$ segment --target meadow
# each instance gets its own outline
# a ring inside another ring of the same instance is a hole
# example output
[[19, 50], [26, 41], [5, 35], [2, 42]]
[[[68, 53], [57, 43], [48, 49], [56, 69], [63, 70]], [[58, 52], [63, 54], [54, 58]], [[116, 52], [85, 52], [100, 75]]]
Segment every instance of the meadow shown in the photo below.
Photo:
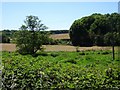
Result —
[[[102, 90], [106, 89], [113, 90], [119, 90], [120, 88], [120, 64], [119, 66], [120, 60], [117, 58], [114, 59], [116, 60], [112, 60], [112, 54], [111, 50], [85, 50], [87, 51], [83, 51], [77, 52], [73, 51], [69, 52], [65, 51], [61, 51], [57, 52], [57, 51], [38, 52], [36, 56], [28, 55], [22, 55], [16, 52], [12, 52], [4, 51], [2, 53], [2, 68], [1, 66], [2, 72], [2, 88], [3, 90], [7, 89], [22, 90], [27, 90], [46, 89], [52, 89], [57, 88], [58, 90], [61, 89], [65, 89], [74, 88], [78, 90], [81, 89], [86, 89], [93, 90], [97, 89]], [[118, 56], [118, 52], [115, 52], [116, 57]]]

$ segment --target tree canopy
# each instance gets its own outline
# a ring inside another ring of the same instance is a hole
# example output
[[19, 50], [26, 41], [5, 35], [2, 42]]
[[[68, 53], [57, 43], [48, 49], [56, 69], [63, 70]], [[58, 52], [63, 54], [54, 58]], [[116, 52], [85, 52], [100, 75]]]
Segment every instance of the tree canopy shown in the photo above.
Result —
[[[75, 20], [71, 26], [69, 32], [70, 30], [70, 38], [72, 42], [73, 45], [84, 46], [101, 45], [101, 46], [106, 45], [111, 45], [112, 42], [108, 38], [111, 38], [112, 36], [112, 41], [114, 40], [114, 44], [116, 45], [120, 45], [119, 38], [120, 38], [119, 34], [120, 36], [120, 14], [116, 13], [108, 14], [104, 14], [104, 15], [97, 13], [95, 13], [89, 16], [82, 17], [81, 19]], [[116, 37], [113, 36], [118, 36]]]
[[41, 30], [44, 30], [48, 28], [43, 24], [41, 22], [37, 16], [35, 16], [29, 15], [31, 16], [27, 16], [24, 22], [24, 25], [21, 26], [19, 31], [17, 32], [16, 33], [16, 42], [18, 49], [19, 52], [23, 54], [27, 54], [26, 53], [30, 54], [34, 54], [39, 50], [41, 50], [42, 44], [46, 42], [47, 42], [48, 38], [48, 34], [42, 33]]

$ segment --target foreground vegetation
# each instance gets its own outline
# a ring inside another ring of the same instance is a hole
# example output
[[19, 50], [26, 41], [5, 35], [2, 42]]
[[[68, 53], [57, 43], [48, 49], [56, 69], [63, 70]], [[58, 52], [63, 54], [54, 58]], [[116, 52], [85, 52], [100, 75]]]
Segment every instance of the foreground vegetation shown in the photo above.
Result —
[[[2, 66], [3, 64], [2, 71], [2, 88], [3, 90], [7, 89], [26, 90], [33, 90], [43, 88], [52, 88], [50, 89], [57, 88], [67, 88], [86, 89], [116, 89], [114, 90], [120, 89], [120, 70], [119, 65], [120, 61], [116, 58], [113, 62], [112, 59], [111, 51], [104, 51], [100, 50], [98, 51], [94, 51], [74, 52], [38, 52], [36, 56], [28, 55], [22, 55], [16, 52], [2, 52]], [[117, 52], [115, 54], [117, 57]]]

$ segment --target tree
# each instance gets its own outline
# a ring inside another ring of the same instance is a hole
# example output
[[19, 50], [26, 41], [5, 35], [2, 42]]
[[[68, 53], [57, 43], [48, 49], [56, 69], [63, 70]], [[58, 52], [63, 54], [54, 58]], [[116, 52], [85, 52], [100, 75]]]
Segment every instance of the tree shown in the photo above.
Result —
[[74, 22], [70, 28], [70, 34], [69, 32], [70, 38], [71, 40], [73, 45], [75, 46], [79, 45], [77, 46], [91, 46], [92, 44], [92, 42], [90, 38], [89, 31], [91, 25], [94, 21], [94, 18], [90, 16], [91, 17], [84, 17], [80, 19], [74, 21]]
[[3, 32], [0, 36], [0, 43], [10, 43], [10, 39], [9, 36], [8, 36], [4, 33]]
[[[78, 46], [76, 45], [81, 46], [81, 45], [83, 46], [100, 45], [100, 46], [107, 45], [111, 45], [109, 39], [110, 37], [111, 39], [114, 44], [115, 41], [115, 45], [119, 45], [119, 39], [120, 35], [119, 37], [120, 29], [119, 30], [120, 26], [120, 14], [117, 13], [107, 14], [104, 15], [96, 13], [86, 17], [81, 17], [83, 18], [74, 21], [70, 28], [69, 34], [73, 45]], [[114, 36], [112, 35], [116, 35], [116, 37], [112, 39], [111, 36]]]
[[104, 43], [108, 46], [110, 45], [111, 46], [113, 42], [113, 38], [114, 40], [114, 45], [119, 46], [120, 44], [120, 33], [116, 32], [110, 33], [109, 31], [106, 35], [105, 33], [104, 39]]
[[17, 32], [16, 33], [16, 42], [18, 49], [18, 51], [22, 54], [34, 54], [39, 50], [41, 50], [42, 46], [42, 44], [46, 42], [48, 39], [48, 34], [42, 33], [41, 30], [44, 30], [48, 28], [43, 24], [41, 22], [37, 16], [35, 16], [29, 15], [31, 16], [27, 16], [25, 21], [24, 22], [25, 24], [21, 26], [19, 31]]

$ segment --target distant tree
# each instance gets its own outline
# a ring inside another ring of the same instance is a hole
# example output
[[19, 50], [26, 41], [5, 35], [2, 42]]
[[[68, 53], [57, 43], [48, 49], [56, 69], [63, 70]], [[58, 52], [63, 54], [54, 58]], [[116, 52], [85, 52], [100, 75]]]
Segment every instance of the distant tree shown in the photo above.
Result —
[[10, 37], [5, 34], [7, 33], [2, 32], [4, 33], [0, 34], [0, 43], [10, 43]]
[[48, 34], [42, 33], [41, 30], [44, 30], [48, 28], [43, 24], [41, 22], [37, 16], [35, 16], [29, 15], [31, 16], [27, 16], [25, 21], [24, 22], [25, 24], [21, 26], [19, 31], [17, 32], [16, 33], [16, 42], [18, 49], [19, 52], [23, 54], [34, 54], [39, 50], [41, 50], [42, 46], [43, 43], [47, 43], [46, 42], [48, 39]]

